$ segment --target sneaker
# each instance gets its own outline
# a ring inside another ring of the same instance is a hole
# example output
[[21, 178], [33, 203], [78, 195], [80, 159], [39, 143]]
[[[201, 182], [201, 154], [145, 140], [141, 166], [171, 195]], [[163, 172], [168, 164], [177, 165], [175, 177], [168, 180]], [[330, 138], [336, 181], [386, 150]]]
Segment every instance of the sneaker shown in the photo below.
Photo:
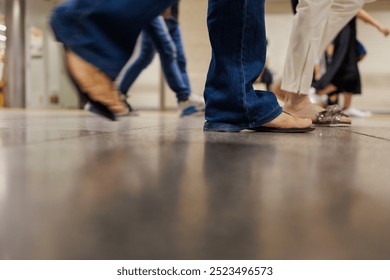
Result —
[[198, 95], [193, 94], [189, 96], [188, 100], [184, 101], [180, 101], [178, 104], [178, 108], [180, 113], [180, 117], [191, 116], [204, 116], [205, 104], [204, 98]]
[[352, 117], [364, 118], [372, 116], [372, 113], [367, 111], [363, 111], [355, 108], [350, 107], [344, 110], [343, 109], [343, 113], [351, 117]]

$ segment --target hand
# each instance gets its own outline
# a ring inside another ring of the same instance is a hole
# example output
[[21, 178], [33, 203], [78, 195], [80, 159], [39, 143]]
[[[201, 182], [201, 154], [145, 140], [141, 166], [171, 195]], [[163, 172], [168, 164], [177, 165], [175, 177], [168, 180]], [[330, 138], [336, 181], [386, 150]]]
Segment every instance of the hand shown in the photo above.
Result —
[[384, 26], [380, 26], [379, 28], [380, 29], [378, 30], [384, 34], [384, 36], [388, 36], [390, 33], [390, 29], [388, 27]]
[[165, 10], [162, 14], [163, 18], [166, 20], [170, 18], [171, 14], [171, 8], [169, 8]]

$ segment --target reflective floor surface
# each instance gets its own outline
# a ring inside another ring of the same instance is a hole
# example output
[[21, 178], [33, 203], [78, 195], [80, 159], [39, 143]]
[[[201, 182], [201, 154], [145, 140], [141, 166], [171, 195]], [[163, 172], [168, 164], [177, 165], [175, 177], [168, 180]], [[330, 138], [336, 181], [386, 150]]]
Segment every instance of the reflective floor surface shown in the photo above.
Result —
[[143, 113], [138, 117], [126, 117], [117, 122], [110, 122], [84, 112], [72, 111], [18, 111], [0, 110], [0, 259], [305, 259], [390, 259], [390, 116], [383, 115], [361, 120], [355, 119], [352, 128], [317, 128], [313, 133], [293, 134], [242, 133], [237, 134], [207, 133], [202, 132], [203, 118], [180, 118], [172, 113]]

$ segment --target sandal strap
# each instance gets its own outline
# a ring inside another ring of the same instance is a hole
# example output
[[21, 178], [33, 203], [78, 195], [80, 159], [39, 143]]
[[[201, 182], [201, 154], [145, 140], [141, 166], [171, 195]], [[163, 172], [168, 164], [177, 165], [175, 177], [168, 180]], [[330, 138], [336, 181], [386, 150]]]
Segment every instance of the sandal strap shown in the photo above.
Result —
[[337, 124], [341, 123], [342, 117], [348, 117], [346, 114], [342, 113], [340, 107], [337, 105], [327, 106], [326, 110], [317, 113], [316, 118], [317, 116], [316, 121], [315, 123], [320, 124]]
[[283, 110], [282, 112], [286, 114], [294, 117], [292, 114], [287, 112]]

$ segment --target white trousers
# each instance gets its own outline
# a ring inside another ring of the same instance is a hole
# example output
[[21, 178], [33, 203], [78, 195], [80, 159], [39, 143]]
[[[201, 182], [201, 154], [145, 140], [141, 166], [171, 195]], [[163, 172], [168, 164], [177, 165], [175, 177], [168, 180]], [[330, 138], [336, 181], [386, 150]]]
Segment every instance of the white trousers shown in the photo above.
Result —
[[312, 81], [314, 66], [326, 48], [333, 40], [339, 32], [358, 12], [363, 6], [365, 2], [372, 2], [365, 0], [300, 0], [293, 21], [289, 44], [282, 80], [282, 89], [292, 93], [307, 94], [309, 90]]

